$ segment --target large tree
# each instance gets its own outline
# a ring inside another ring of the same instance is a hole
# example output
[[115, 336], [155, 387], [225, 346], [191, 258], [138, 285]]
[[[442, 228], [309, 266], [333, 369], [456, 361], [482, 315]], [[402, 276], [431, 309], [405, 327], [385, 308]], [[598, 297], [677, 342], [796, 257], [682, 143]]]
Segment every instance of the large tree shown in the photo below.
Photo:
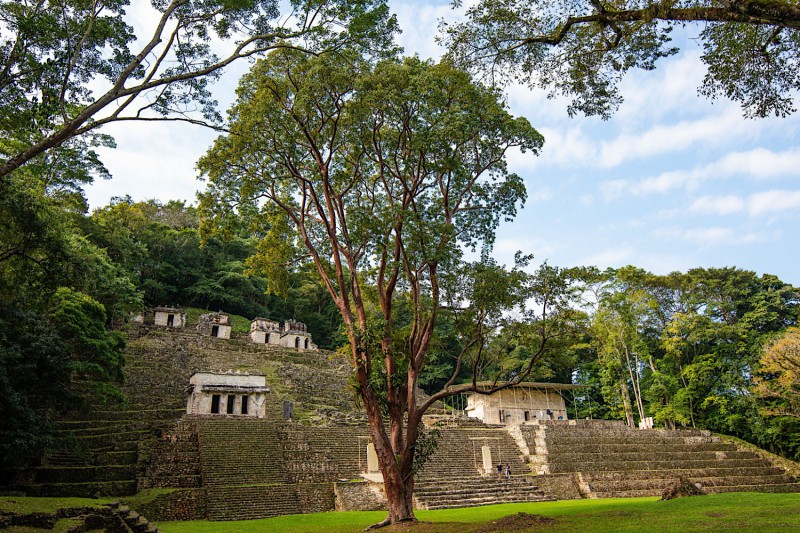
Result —
[[[355, 43], [380, 49], [388, 46], [396, 25], [382, 0], [292, 0], [287, 6], [275, 0], [151, 0], [156, 14], [149, 34], [136, 35], [126, 16], [129, 0], [1, 0], [0, 11], [0, 185], [7, 186], [7, 174], [52, 149], [79, 142], [74, 140], [114, 121], [175, 120], [218, 125], [219, 118], [208, 86], [232, 62], [278, 48], [291, 47], [317, 52]], [[138, 0], [137, 9], [147, 9], [145, 1]], [[93, 142], [109, 142], [95, 136]]]
[[[442, 302], [447, 301], [443, 276], [460, 268], [463, 246], [488, 249], [500, 219], [512, 217], [526, 192], [521, 178], [506, 171], [505, 156], [510, 149], [537, 152], [543, 140], [525, 119], [509, 116], [496, 92], [474, 83], [469, 76], [445, 62], [436, 65], [416, 59], [383, 61], [374, 66], [351, 54], [328, 55], [313, 59], [287, 49], [257, 63], [240, 84], [238, 102], [230, 111], [231, 135], [220, 137], [198, 166], [210, 181], [200, 205], [219, 220], [235, 211], [260, 211], [278, 237], [264, 239], [276, 245], [261, 247], [257, 259], [274, 272], [289, 262], [311, 260], [342, 315], [353, 371], [352, 383], [365, 409], [383, 477], [390, 510], [385, 524], [414, 518], [412, 504], [416, 450], [424, 412], [436, 400], [478, 387], [475, 383], [455, 384], [463, 360], [470, 351], [464, 349], [443, 389], [423, 402], [417, 396], [417, 385], [424, 368]], [[544, 275], [537, 286], [526, 276], [513, 289], [524, 301], [535, 288], [544, 312], [551, 310], [551, 294], [560, 287], [555, 275]], [[507, 287], [494, 275], [480, 279], [507, 290], [472, 291], [471, 298], [509, 298]], [[546, 321], [541, 321], [539, 346], [532, 359], [541, 354], [548, 332]], [[514, 377], [517, 381], [526, 375], [525, 370]]]
[[608, 117], [622, 101], [618, 88], [619, 79], [631, 68], [653, 69], [657, 59], [678, 52], [669, 35], [674, 28], [687, 26], [697, 28], [704, 52], [702, 58], [709, 68], [699, 92], [710, 97], [725, 96], [741, 104], [746, 116], [788, 115], [795, 110], [794, 99], [800, 84], [800, 8], [795, 0], [688, 0], [684, 1], [668, 0], [480, 0], [469, 8], [464, 22], [444, 26], [446, 44], [464, 63], [491, 75], [507, 75], [573, 99], [568, 111]]

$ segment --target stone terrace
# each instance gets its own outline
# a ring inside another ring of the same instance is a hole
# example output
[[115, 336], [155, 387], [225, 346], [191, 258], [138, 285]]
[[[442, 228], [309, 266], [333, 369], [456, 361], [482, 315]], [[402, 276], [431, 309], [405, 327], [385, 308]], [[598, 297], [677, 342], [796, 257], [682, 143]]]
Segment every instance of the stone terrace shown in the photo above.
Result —
[[530, 458], [534, 467], [542, 473], [579, 473], [580, 493], [587, 497], [595, 498], [614, 497], [655, 496], [682, 475], [701, 485], [706, 492], [758, 491], [763, 492], [800, 492], [800, 486], [795, 479], [752, 452], [738, 450], [734, 445], [723, 443], [709, 432], [696, 430], [641, 430], [628, 428], [621, 423], [577, 421], [575, 425], [553, 423], [536, 426], [523, 426], [522, 432], [530, 450], [537, 450]]
[[[333, 353], [305, 352], [254, 344], [242, 338], [218, 339], [193, 333], [140, 326], [130, 330], [126, 392], [130, 401], [122, 408], [100, 407], [77, 413], [58, 423], [63, 450], [52, 453], [43, 466], [28, 473], [16, 486], [32, 495], [127, 495], [146, 488], [174, 488], [165, 505], [152, 511], [166, 517], [228, 519], [257, 518], [292, 513], [334, 510], [336, 481], [357, 479], [366, 468], [366, 444], [370, 441], [363, 415], [354, 410], [347, 386], [348, 365]], [[553, 499], [539, 488], [565, 482], [570, 486], [561, 497], [605, 497], [655, 495], [682, 474], [711, 491], [749, 490], [799, 492], [797, 481], [751, 452], [742, 451], [702, 431], [632, 430], [617, 422], [575, 421], [508, 428], [486, 426], [475, 420], [457, 422], [442, 419], [438, 448], [416, 480], [416, 504], [423, 509]], [[185, 387], [194, 371], [257, 371], [264, 374], [272, 391], [267, 396], [267, 415], [265, 419], [219, 416], [185, 417]], [[512, 480], [480, 473], [483, 445], [490, 446], [494, 464], [511, 464]], [[283, 400], [294, 401], [294, 421], [283, 420]]]

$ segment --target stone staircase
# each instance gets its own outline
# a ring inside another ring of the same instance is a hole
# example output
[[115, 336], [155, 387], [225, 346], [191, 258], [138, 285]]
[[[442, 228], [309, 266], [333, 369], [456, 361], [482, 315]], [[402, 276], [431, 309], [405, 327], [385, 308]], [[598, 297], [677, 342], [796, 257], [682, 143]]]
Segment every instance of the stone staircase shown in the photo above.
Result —
[[203, 482], [207, 492], [208, 519], [215, 520], [254, 519], [298, 512], [299, 505], [295, 488], [288, 484], [289, 479], [284, 458], [282, 444], [273, 421], [268, 420], [237, 418], [197, 419]]
[[574, 425], [554, 423], [521, 427], [522, 433], [530, 449], [537, 452], [529, 458], [540, 473], [578, 473], [583, 496], [591, 498], [657, 496], [682, 475], [696, 483], [700, 483], [706, 492], [754, 491], [759, 492], [800, 492], [800, 486], [795, 479], [751, 451], [740, 450], [705, 431], [695, 430], [641, 430], [628, 428], [621, 423], [589, 423], [592, 421], [573, 421]]
[[467, 477], [421, 481], [415, 483], [415, 507], [422, 509], [439, 509], [468, 507], [506, 503], [534, 502], [539, 501], [551, 501], [555, 498], [547, 494], [532, 482], [534, 478], [527, 476], [514, 476], [509, 479], [497, 476], [473, 476]]
[[[417, 507], [425, 509], [437, 509], [509, 503], [554, 500], [552, 496], [546, 494], [533, 483], [529, 468], [523, 460], [519, 446], [504, 428], [494, 428], [473, 423], [465, 426], [440, 428], [437, 449], [425, 465], [415, 484], [415, 495]], [[482, 446], [488, 446], [491, 450], [493, 467], [490, 472], [482, 472]], [[496, 464], [508, 464], [513, 475], [510, 479], [497, 475]]]
[[27, 480], [17, 487], [32, 496], [73, 496], [92, 497], [98, 495], [110, 495], [121, 496], [135, 494], [137, 487], [138, 460], [141, 442], [151, 442], [185, 409], [174, 401], [164, 400], [161, 408], [152, 409], [150, 404], [131, 403], [119, 408], [109, 406], [91, 409], [72, 414], [68, 420], [56, 421], [56, 438], [59, 446], [45, 457], [42, 466], [29, 470]]

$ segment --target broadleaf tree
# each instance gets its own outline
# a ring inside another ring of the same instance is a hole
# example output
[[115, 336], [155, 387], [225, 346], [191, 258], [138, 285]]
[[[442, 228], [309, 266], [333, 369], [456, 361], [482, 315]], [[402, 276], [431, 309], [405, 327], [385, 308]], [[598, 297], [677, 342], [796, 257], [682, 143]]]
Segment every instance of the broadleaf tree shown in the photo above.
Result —
[[462, 63], [497, 79], [509, 77], [573, 99], [568, 112], [609, 117], [622, 101], [618, 85], [623, 76], [632, 68], [655, 69], [657, 59], [676, 54], [679, 50], [670, 36], [674, 27], [697, 29], [697, 39], [703, 47], [702, 59], [709, 69], [698, 92], [712, 98], [727, 97], [741, 104], [745, 115], [750, 117], [785, 116], [795, 111], [795, 98], [800, 85], [800, 8], [795, 0], [691, 0], [683, 2], [672, 0], [480, 0], [467, 9], [465, 21], [442, 25], [442, 40]]
[[[8, 186], [6, 175], [48, 151], [77, 142], [109, 143], [108, 139], [94, 134], [100, 126], [115, 122], [169, 120], [219, 126], [220, 120], [209, 86], [232, 62], [259, 55], [276, 48], [294, 47], [317, 53], [350, 44], [377, 50], [391, 49], [391, 37], [397, 27], [383, 0], [293, 0], [284, 4], [275, 0], [150, 0], [155, 12], [150, 33], [136, 34], [127, 15], [130, 0], [39, 0], [1, 0], [0, 13], [0, 185]], [[142, 13], [148, 2], [137, 0], [134, 7]]]
[[[307, 259], [313, 264], [342, 316], [357, 397], [364, 406], [383, 477], [389, 512], [385, 524], [414, 519], [412, 501], [417, 443], [424, 441], [421, 416], [437, 400], [481, 386], [457, 380], [459, 365], [442, 389], [423, 401], [416, 396], [440, 310], [450, 298], [444, 276], [464, 267], [463, 249], [489, 250], [499, 221], [513, 216], [526, 193], [522, 179], [507, 170], [505, 157], [512, 148], [536, 154], [544, 141], [526, 119], [509, 116], [498, 93], [477, 83], [447, 62], [435, 64], [414, 58], [371, 63], [350, 52], [313, 58], [286, 49], [258, 62], [241, 81], [236, 105], [230, 110], [230, 134], [219, 138], [198, 165], [210, 183], [201, 197], [201, 210], [225, 227], [225, 217], [258, 211], [296, 250], [281, 262], [282, 247], [259, 251], [273, 267]], [[560, 286], [547, 276], [537, 283], [532, 277], [509, 273], [538, 294], [539, 309], [547, 313]], [[547, 338], [544, 326], [536, 356], [540, 356]], [[509, 298], [494, 291], [483, 291], [485, 297]], [[472, 356], [467, 349], [459, 357], [458, 364]], [[508, 381], [519, 381], [527, 375], [523, 370]], [[289, 224], [275, 223], [282, 216]]]

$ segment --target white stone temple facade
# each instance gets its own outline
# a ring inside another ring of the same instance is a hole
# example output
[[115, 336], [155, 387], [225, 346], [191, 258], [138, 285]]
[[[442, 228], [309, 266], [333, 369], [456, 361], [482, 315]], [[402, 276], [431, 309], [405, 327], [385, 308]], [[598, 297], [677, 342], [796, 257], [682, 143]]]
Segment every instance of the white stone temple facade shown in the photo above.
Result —
[[266, 396], [270, 390], [266, 385], [265, 375], [228, 373], [196, 372], [191, 376], [187, 392], [187, 414], [194, 415], [215, 415], [244, 416], [262, 418], [266, 417]]
[[154, 315], [154, 324], [158, 326], [163, 326], [177, 328], [181, 328], [185, 327], [187, 318], [186, 314], [180, 308], [162, 307], [157, 307], [153, 309]]
[[249, 336], [252, 342], [259, 344], [304, 350], [318, 350], [317, 345], [313, 343], [311, 336], [308, 332], [306, 324], [292, 320], [286, 320], [281, 328], [278, 322], [263, 318], [257, 317], [252, 321]]
[[197, 332], [205, 336], [210, 336], [225, 339], [230, 339], [232, 326], [231, 327], [230, 317], [221, 312], [204, 314], [198, 317]]
[[[539, 420], [568, 420], [565, 400], [560, 391], [582, 388], [580, 385], [549, 383], [522, 382], [516, 385], [489, 395], [484, 394], [472, 393], [467, 397], [467, 405], [465, 410], [468, 417], [477, 418], [487, 424], [509, 425], [531, 423], [535, 423]], [[479, 386], [489, 388], [492, 383], [478, 383]]]

